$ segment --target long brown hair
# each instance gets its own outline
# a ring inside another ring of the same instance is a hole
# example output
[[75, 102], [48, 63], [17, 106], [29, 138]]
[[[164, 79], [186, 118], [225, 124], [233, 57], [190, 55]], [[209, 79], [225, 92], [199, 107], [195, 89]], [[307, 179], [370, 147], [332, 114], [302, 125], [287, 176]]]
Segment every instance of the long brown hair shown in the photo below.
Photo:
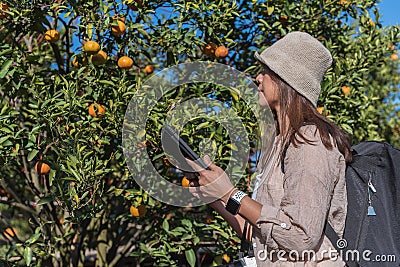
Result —
[[[278, 130], [282, 139], [282, 150], [280, 154], [281, 156], [284, 147], [290, 143], [296, 147], [297, 145], [305, 142], [311, 145], [311, 141], [304, 136], [300, 130], [301, 127], [307, 124], [315, 125], [319, 132], [323, 145], [329, 150], [331, 150], [335, 144], [348, 163], [352, 160], [352, 155], [350, 150], [351, 142], [350, 136], [342, 129], [333, 123], [324, 116], [319, 113], [315, 107], [310, 101], [300, 94], [265, 65], [266, 72], [276, 84], [278, 88], [280, 105], [280, 118], [278, 118]], [[334, 144], [331, 143], [330, 135], [333, 137]]]

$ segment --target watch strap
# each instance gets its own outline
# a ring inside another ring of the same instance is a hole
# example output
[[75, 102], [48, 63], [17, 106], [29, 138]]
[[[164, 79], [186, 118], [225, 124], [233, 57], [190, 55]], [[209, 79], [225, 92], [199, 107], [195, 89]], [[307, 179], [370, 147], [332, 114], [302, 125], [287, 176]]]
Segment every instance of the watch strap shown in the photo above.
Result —
[[234, 200], [240, 204], [241, 200], [247, 195], [244, 192], [239, 190], [240, 191], [238, 191], [230, 197], [230, 198]]
[[246, 195], [245, 193], [241, 191], [238, 191], [229, 198], [226, 204], [225, 209], [231, 213], [231, 214], [235, 215], [238, 213], [240, 206], [241, 201]]

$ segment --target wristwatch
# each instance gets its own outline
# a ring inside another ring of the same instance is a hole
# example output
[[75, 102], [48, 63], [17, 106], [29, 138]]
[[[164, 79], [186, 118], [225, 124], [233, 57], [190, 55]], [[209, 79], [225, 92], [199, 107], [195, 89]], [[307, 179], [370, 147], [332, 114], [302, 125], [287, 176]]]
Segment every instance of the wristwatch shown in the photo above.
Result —
[[246, 195], [245, 193], [241, 191], [237, 191], [234, 195], [230, 197], [226, 204], [225, 209], [232, 214], [235, 215], [238, 213], [240, 207], [241, 201]]

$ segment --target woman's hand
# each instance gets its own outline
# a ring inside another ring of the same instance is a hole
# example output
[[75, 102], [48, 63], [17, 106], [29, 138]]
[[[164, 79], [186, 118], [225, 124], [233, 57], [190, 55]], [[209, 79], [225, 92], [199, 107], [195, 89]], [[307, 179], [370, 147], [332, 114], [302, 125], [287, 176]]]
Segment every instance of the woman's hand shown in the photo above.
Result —
[[206, 155], [203, 159], [204, 163], [212, 170], [207, 170], [202, 168], [193, 161], [187, 159], [188, 164], [199, 174], [198, 180], [194, 180], [190, 182], [189, 187], [190, 192], [195, 196], [200, 199], [208, 203], [215, 201], [219, 199], [226, 203], [230, 195], [233, 191], [235, 189], [228, 176], [224, 171], [224, 170], [212, 163], [210, 158]]

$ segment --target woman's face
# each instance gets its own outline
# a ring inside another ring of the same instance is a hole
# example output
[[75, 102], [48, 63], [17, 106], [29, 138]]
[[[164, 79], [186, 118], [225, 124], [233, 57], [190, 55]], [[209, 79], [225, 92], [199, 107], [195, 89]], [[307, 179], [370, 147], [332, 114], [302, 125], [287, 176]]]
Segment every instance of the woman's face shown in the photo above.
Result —
[[269, 105], [269, 106], [272, 110], [276, 110], [276, 108], [279, 104], [279, 97], [278, 88], [277, 84], [273, 81], [270, 75], [269, 76], [265, 70], [256, 77], [256, 81], [260, 84], [258, 85], [259, 95], [259, 102], [260, 106], [264, 106]]

